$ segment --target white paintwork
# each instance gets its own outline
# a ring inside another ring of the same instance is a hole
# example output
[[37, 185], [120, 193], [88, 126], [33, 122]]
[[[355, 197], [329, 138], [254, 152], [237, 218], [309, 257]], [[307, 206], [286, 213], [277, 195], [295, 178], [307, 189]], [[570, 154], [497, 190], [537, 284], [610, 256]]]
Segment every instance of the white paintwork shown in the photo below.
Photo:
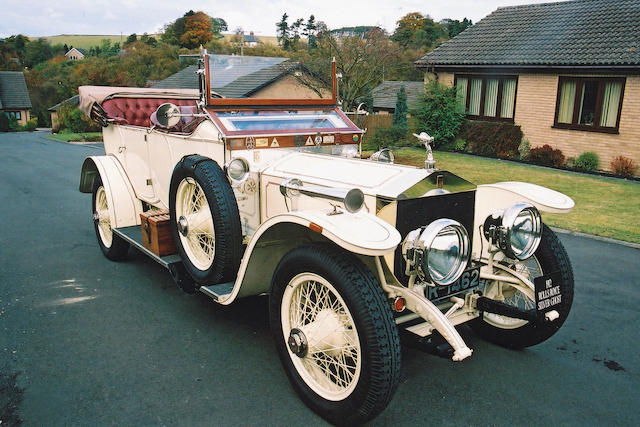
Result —
[[360, 188], [365, 194], [383, 196], [392, 198], [427, 176], [427, 172], [423, 169], [398, 165], [351, 159], [341, 157], [300, 152], [295, 152], [279, 161], [271, 167], [264, 170], [264, 175], [282, 178], [297, 178], [305, 182], [331, 187], [337, 187]]
[[489, 215], [498, 210], [505, 209], [519, 202], [525, 202], [534, 205], [539, 211], [553, 213], [569, 213], [574, 206], [574, 201], [569, 197], [559, 192], [534, 184], [522, 182], [498, 182], [500, 183], [478, 185], [476, 192], [476, 198], [474, 218], [474, 226], [473, 252], [475, 257], [479, 256], [480, 246], [483, 245], [485, 256], [488, 248], [486, 241], [478, 229]]
[[115, 157], [106, 155], [108, 156], [90, 156], [89, 158], [95, 165], [100, 175], [106, 195], [109, 208], [110, 220], [112, 228], [117, 228], [141, 224], [140, 215], [142, 208], [141, 202], [136, 198], [135, 194], [123, 167]]
[[[348, 251], [354, 253], [367, 256], [381, 256], [393, 250], [400, 242], [400, 235], [395, 228], [374, 215], [364, 212], [331, 216], [326, 216], [327, 210], [318, 211], [297, 211], [272, 217], [261, 225], [253, 236], [245, 252], [232, 293], [227, 298], [217, 301], [225, 306], [232, 303], [239, 295], [242, 286], [250, 285], [252, 295], [270, 291], [270, 278], [261, 277], [260, 283], [246, 283], [247, 268], [252, 260], [253, 253], [263, 234], [276, 225], [283, 223], [297, 224], [307, 229], [312, 222], [322, 227], [321, 235]], [[356, 223], [361, 223], [355, 233], [353, 228]]]

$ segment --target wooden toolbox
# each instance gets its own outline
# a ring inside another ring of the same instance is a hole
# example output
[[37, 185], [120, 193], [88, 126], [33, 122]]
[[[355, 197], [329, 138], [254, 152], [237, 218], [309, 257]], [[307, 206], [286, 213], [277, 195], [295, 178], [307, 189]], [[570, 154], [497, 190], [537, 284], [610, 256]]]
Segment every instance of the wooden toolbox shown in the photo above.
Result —
[[164, 256], [176, 253], [176, 248], [171, 233], [170, 222], [170, 218], [167, 211], [152, 210], [140, 213], [141, 221], [142, 242], [145, 247], [158, 256]]

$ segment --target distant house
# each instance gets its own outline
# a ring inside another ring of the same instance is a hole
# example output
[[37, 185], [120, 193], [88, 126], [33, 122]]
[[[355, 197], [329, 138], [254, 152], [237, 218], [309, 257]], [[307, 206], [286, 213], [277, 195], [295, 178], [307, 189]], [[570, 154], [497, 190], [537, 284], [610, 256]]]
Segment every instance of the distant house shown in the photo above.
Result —
[[246, 46], [250, 47], [254, 47], [258, 45], [259, 41], [258, 37], [255, 36], [253, 31], [251, 31], [249, 35], [243, 35], [243, 40]]
[[[224, 55], [210, 55], [211, 85], [212, 90], [223, 96], [233, 98], [275, 98], [308, 99], [331, 96], [331, 90], [327, 84], [300, 63], [289, 61], [288, 58]], [[172, 89], [180, 88], [199, 89], [198, 80], [196, 75], [197, 65], [192, 65], [152, 85], [151, 87]]]
[[373, 112], [386, 114], [387, 113], [394, 114], [397, 97], [397, 93], [403, 85], [407, 94], [407, 104], [410, 110], [415, 107], [421, 95], [424, 91], [424, 82], [404, 81], [384, 81], [372, 90], [373, 102]]
[[84, 51], [85, 50], [74, 48], [76, 47], [71, 47], [65, 54], [64, 56], [69, 60], [81, 60], [85, 58]]
[[59, 131], [60, 124], [58, 120], [58, 113], [61, 108], [66, 105], [73, 106], [77, 106], [79, 102], [79, 95], [74, 95], [76, 96], [71, 97], [51, 107], [47, 110], [50, 114], [51, 125], [53, 133]]
[[600, 169], [608, 169], [612, 158], [622, 154], [640, 164], [640, 13], [640, 2], [636, 0], [576, 0], [568, 2], [536, 4], [499, 8], [479, 22], [416, 61], [416, 67], [426, 72], [426, 78], [435, 78], [448, 85], [456, 87], [458, 100], [470, 119], [509, 122], [519, 125], [532, 147], [548, 144], [560, 150], [568, 157], [576, 157], [589, 150], [600, 155]]
[[0, 112], [4, 112], [10, 117], [15, 118], [20, 125], [26, 125], [30, 117], [30, 110], [32, 106], [23, 73], [15, 71], [0, 71]]

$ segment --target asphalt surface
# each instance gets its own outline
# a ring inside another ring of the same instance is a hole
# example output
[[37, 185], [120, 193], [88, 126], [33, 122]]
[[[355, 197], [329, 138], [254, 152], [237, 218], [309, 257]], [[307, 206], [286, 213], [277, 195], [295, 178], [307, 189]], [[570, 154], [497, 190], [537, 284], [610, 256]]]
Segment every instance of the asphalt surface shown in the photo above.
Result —
[[[104, 258], [97, 245], [91, 219], [91, 196], [77, 192], [83, 157], [103, 153], [101, 145], [81, 146], [45, 140], [46, 133], [0, 134], [0, 405], [1, 426], [21, 423], [25, 425], [324, 425], [324, 421], [304, 406], [290, 386], [277, 358], [268, 327], [267, 301], [264, 297], [241, 300], [230, 307], [221, 307], [204, 295], [187, 295], [177, 289], [167, 271], [134, 250], [126, 262], [114, 263]], [[511, 351], [483, 342], [463, 326], [462, 331], [475, 354], [459, 364], [427, 353], [413, 346], [403, 346], [402, 380], [392, 403], [371, 425], [546, 425], [569, 424], [592, 425], [640, 425], [640, 345], [638, 339], [640, 296], [640, 250], [572, 235], [559, 235], [573, 262], [576, 284], [573, 309], [563, 328], [547, 342], [523, 351]]]

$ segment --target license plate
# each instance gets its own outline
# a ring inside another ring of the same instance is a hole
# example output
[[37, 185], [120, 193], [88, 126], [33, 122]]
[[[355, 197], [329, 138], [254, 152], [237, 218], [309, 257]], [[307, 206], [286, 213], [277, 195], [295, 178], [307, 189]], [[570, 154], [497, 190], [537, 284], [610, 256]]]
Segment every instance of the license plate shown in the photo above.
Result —
[[476, 288], [480, 285], [480, 266], [467, 269], [462, 274], [454, 283], [448, 286], [427, 286], [425, 292], [428, 299], [432, 301], [436, 301], [450, 297], [457, 294], [464, 293]]
[[552, 310], [559, 310], [563, 296], [561, 292], [561, 276], [559, 271], [536, 278], [534, 280], [535, 289], [536, 309], [539, 316], [542, 316], [546, 313]]

